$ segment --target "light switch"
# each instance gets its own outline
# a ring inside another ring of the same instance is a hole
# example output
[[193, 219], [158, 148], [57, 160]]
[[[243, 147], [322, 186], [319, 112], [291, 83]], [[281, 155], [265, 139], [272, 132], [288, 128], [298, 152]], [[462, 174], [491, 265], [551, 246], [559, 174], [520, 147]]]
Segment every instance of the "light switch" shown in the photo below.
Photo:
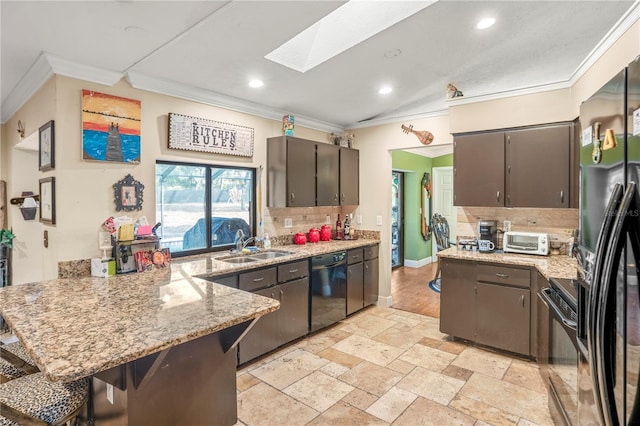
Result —
[[284, 221], [284, 227], [287, 228], [291, 228], [292, 226], [292, 218], [285, 218]]

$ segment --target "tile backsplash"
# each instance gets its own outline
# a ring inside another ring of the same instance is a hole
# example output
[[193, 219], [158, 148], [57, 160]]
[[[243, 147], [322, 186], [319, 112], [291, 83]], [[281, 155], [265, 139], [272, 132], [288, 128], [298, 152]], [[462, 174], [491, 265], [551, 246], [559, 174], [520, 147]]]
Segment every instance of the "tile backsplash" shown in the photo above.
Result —
[[[457, 237], [462, 239], [478, 237], [478, 220], [498, 220], [498, 229], [502, 230], [505, 220], [511, 221], [511, 231], [540, 232], [548, 233], [550, 240], [556, 239], [563, 243], [570, 239], [574, 230], [578, 228], [579, 216], [579, 209], [526, 208], [500, 208], [478, 207], [457, 207]], [[501, 246], [501, 236], [499, 232], [499, 246]]]

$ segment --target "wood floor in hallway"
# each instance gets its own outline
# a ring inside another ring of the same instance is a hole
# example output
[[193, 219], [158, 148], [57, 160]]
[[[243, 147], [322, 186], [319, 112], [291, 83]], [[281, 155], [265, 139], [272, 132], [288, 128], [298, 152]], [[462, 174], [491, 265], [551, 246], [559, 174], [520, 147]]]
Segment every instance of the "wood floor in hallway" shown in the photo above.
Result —
[[393, 308], [437, 318], [439, 318], [440, 312], [440, 294], [435, 292], [429, 287], [428, 283], [434, 276], [436, 269], [436, 263], [433, 263], [419, 268], [401, 267], [397, 268], [392, 271], [391, 284], [391, 292], [393, 303]]

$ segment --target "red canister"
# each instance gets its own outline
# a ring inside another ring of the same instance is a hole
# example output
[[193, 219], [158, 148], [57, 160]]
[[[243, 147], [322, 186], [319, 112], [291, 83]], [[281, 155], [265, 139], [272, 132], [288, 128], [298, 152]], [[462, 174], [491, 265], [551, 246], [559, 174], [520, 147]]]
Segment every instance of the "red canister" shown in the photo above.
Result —
[[294, 244], [303, 245], [306, 243], [306, 237], [304, 233], [300, 232], [299, 232], [295, 234], [294, 239]]
[[328, 225], [322, 225], [320, 231], [320, 241], [330, 241], [332, 236], [331, 227]]
[[317, 228], [313, 227], [315, 228], [311, 228], [308, 233], [308, 241], [311, 243], [316, 243], [320, 241], [320, 232]]

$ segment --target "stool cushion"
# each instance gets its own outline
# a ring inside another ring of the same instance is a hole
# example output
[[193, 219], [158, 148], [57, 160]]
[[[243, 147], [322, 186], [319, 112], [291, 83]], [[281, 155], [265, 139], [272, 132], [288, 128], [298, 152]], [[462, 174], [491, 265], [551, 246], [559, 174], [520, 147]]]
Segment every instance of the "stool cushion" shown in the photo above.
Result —
[[27, 363], [34, 366], [36, 365], [35, 361], [33, 360], [24, 347], [19, 341], [5, 344], [1, 345], [3, 350], [10, 352], [23, 360]]
[[[0, 402], [12, 408], [17, 411], [51, 424], [57, 424], [77, 412], [87, 400], [89, 383], [87, 378], [68, 383], [50, 381], [41, 373], [34, 373], [5, 383], [0, 386]], [[0, 424], [5, 424], [1, 420]]]
[[12, 364], [5, 360], [0, 357], [0, 383], [2, 383], [24, 376], [26, 373], [21, 370], [17, 368]]

